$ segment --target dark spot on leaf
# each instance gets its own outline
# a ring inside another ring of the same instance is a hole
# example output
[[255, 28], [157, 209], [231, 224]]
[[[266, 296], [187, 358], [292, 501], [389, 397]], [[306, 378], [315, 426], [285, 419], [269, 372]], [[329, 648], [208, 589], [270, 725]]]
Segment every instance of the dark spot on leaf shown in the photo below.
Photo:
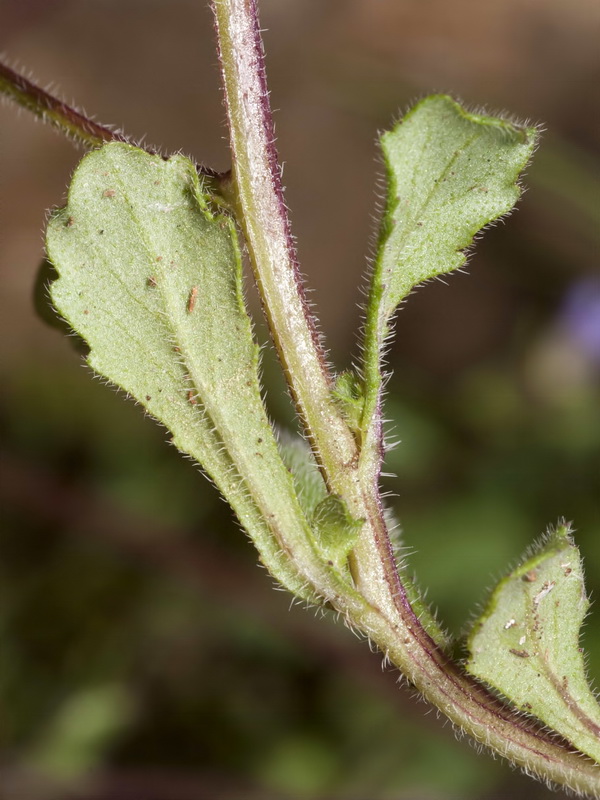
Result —
[[198, 294], [198, 287], [194, 286], [191, 290], [188, 298], [187, 307], [187, 313], [191, 314], [195, 307]]
[[512, 648], [508, 651], [519, 658], [528, 658], [531, 656], [530, 655], [527, 651], [523, 650], [519, 650]]

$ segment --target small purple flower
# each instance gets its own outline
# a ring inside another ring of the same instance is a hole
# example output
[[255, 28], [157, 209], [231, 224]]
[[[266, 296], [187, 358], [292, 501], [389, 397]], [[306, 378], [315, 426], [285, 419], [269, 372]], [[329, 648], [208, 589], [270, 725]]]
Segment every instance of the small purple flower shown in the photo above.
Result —
[[592, 361], [600, 365], [600, 277], [591, 277], [580, 280], [569, 288], [559, 315], [559, 322], [581, 351]]

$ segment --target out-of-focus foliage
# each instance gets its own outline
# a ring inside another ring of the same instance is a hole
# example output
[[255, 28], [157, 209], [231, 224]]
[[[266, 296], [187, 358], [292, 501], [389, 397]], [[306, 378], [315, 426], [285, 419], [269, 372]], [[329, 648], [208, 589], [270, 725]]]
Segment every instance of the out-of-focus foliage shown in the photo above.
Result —
[[[69, 171], [81, 156], [54, 135], [3, 107], [2, 190], [1, 437], [0, 632], [0, 797], [47, 800], [53, 780], [70, 782], [59, 799], [227, 800], [280, 798], [329, 800], [483, 800], [556, 796], [465, 746], [380, 670], [379, 660], [340, 626], [293, 607], [255, 564], [255, 554], [208, 483], [165, 442], [165, 432], [83, 370], [79, 354], [32, 312], [31, 293], [41, 249], [43, 208], [60, 204]], [[390, 436], [403, 442], [388, 454], [389, 488], [416, 574], [450, 630], [459, 635], [478, 601], [549, 522], [562, 516], [574, 521], [592, 600], [600, 593], [600, 388], [597, 289], [599, 160], [586, 109], [598, 69], [595, 2], [508, 1], [502, 4], [365, 2], [289, 1], [263, 4], [270, 74], [299, 248], [338, 366], [348, 368], [372, 200], [374, 133], [416, 96], [440, 88], [547, 122], [548, 131], [526, 180], [529, 188], [509, 226], [490, 230], [471, 261], [470, 274], [418, 290], [398, 315], [398, 340], [388, 358], [397, 373], [388, 386]], [[198, 81], [215, 63], [209, 15], [201, 19], [198, 2], [145, 5], [141, 30], [140, 2], [4, 2], [1, 47], [106, 120], [122, 122], [128, 130], [225, 166], [217, 77]], [[264, 365], [268, 404], [280, 424], [289, 425], [290, 411], [270, 356]], [[595, 603], [583, 633], [591, 680], [600, 681], [600, 617]], [[327, 163], [333, 157], [351, 164], [332, 202]]]

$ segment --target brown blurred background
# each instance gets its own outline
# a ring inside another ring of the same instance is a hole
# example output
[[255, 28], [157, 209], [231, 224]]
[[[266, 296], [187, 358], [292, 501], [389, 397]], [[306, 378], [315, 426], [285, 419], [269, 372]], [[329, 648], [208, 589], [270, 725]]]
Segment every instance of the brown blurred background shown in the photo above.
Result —
[[[0, 536], [0, 800], [242, 800], [452, 800], [550, 797], [550, 792], [462, 743], [379, 666], [379, 658], [332, 621], [293, 607], [256, 566], [254, 553], [207, 482], [165, 445], [163, 432], [89, 374], [71, 343], [39, 318], [32, 304], [46, 209], [61, 203], [80, 150], [7, 104], [0, 108], [1, 241], [0, 394], [2, 532]], [[376, 133], [423, 94], [446, 90], [466, 102], [542, 123], [547, 130], [526, 181], [529, 188], [515, 217], [487, 232], [471, 261], [469, 272], [417, 291], [399, 315], [387, 413], [402, 444], [388, 457], [388, 469], [399, 477], [388, 481], [416, 571], [447, 626], [457, 637], [492, 582], [559, 515], [575, 521], [593, 596], [600, 591], [600, 270], [600, 145], [598, 108], [600, 5], [594, 0], [515, 0], [493, 3], [432, 0], [262, 0], [261, 7], [278, 141], [301, 260], [335, 365], [343, 369], [357, 356], [356, 329], [378, 198]], [[169, 151], [180, 150], [221, 170], [229, 165], [210, 11], [198, 0], [0, 0], [0, 51], [39, 81], [107, 123]], [[264, 356], [270, 411], [281, 426], [290, 426], [290, 409], [272, 356]], [[600, 613], [596, 607], [584, 631], [592, 678], [600, 679]]]

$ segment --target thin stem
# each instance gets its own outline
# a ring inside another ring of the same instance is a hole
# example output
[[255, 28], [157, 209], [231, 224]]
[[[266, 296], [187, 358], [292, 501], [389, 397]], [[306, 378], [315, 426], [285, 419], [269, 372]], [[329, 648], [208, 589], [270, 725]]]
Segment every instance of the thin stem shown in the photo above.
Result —
[[[79, 144], [89, 148], [99, 147], [108, 142], [116, 141], [135, 144], [134, 140], [121, 132], [99, 123], [61, 100], [14, 70], [0, 60], [0, 93], [13, 101]], [[223, 174], [202, 165], [196, 165], [199, 173], [218, 182], [227, 178], [227, 174]], [[142, 148], [153, 154], [160, 154], [157, 149], [145, 146]]]
[[263, 49], [255, 0], [213, 0], [233, 155], [232, 204], [236, 207], [272, 333], [292, 391], [330, 489], [341, 495], [354, 515], [365, 520], [352, 562], [354, 581], [365, 602], [357, 603], [355, 591], [337, 596], [333, 602], [350, 623], [362, 629], [421, 692], [425, 697], [472, 737], [541, 778], [600, 798], [600, 767], [506, 706], [446, 657], [423, 626], [398, 575], [383, 514], [378, 487], [380, 453], [373, 454], [372, 463], [358, 471], [358, 445], [332, 397], [330, 376], [303, 290], [284, 201], [265, 76]]
[[122, 134], [96, 122], [62, 101], [12, 69], [4, 63], [0, 61], [0, 91], [19, 105], [30, 111], [39, 118], [79, 143], [89, 147], [97, 147], [107, 142], [114, 141], [129, 142], [129, 138]]

